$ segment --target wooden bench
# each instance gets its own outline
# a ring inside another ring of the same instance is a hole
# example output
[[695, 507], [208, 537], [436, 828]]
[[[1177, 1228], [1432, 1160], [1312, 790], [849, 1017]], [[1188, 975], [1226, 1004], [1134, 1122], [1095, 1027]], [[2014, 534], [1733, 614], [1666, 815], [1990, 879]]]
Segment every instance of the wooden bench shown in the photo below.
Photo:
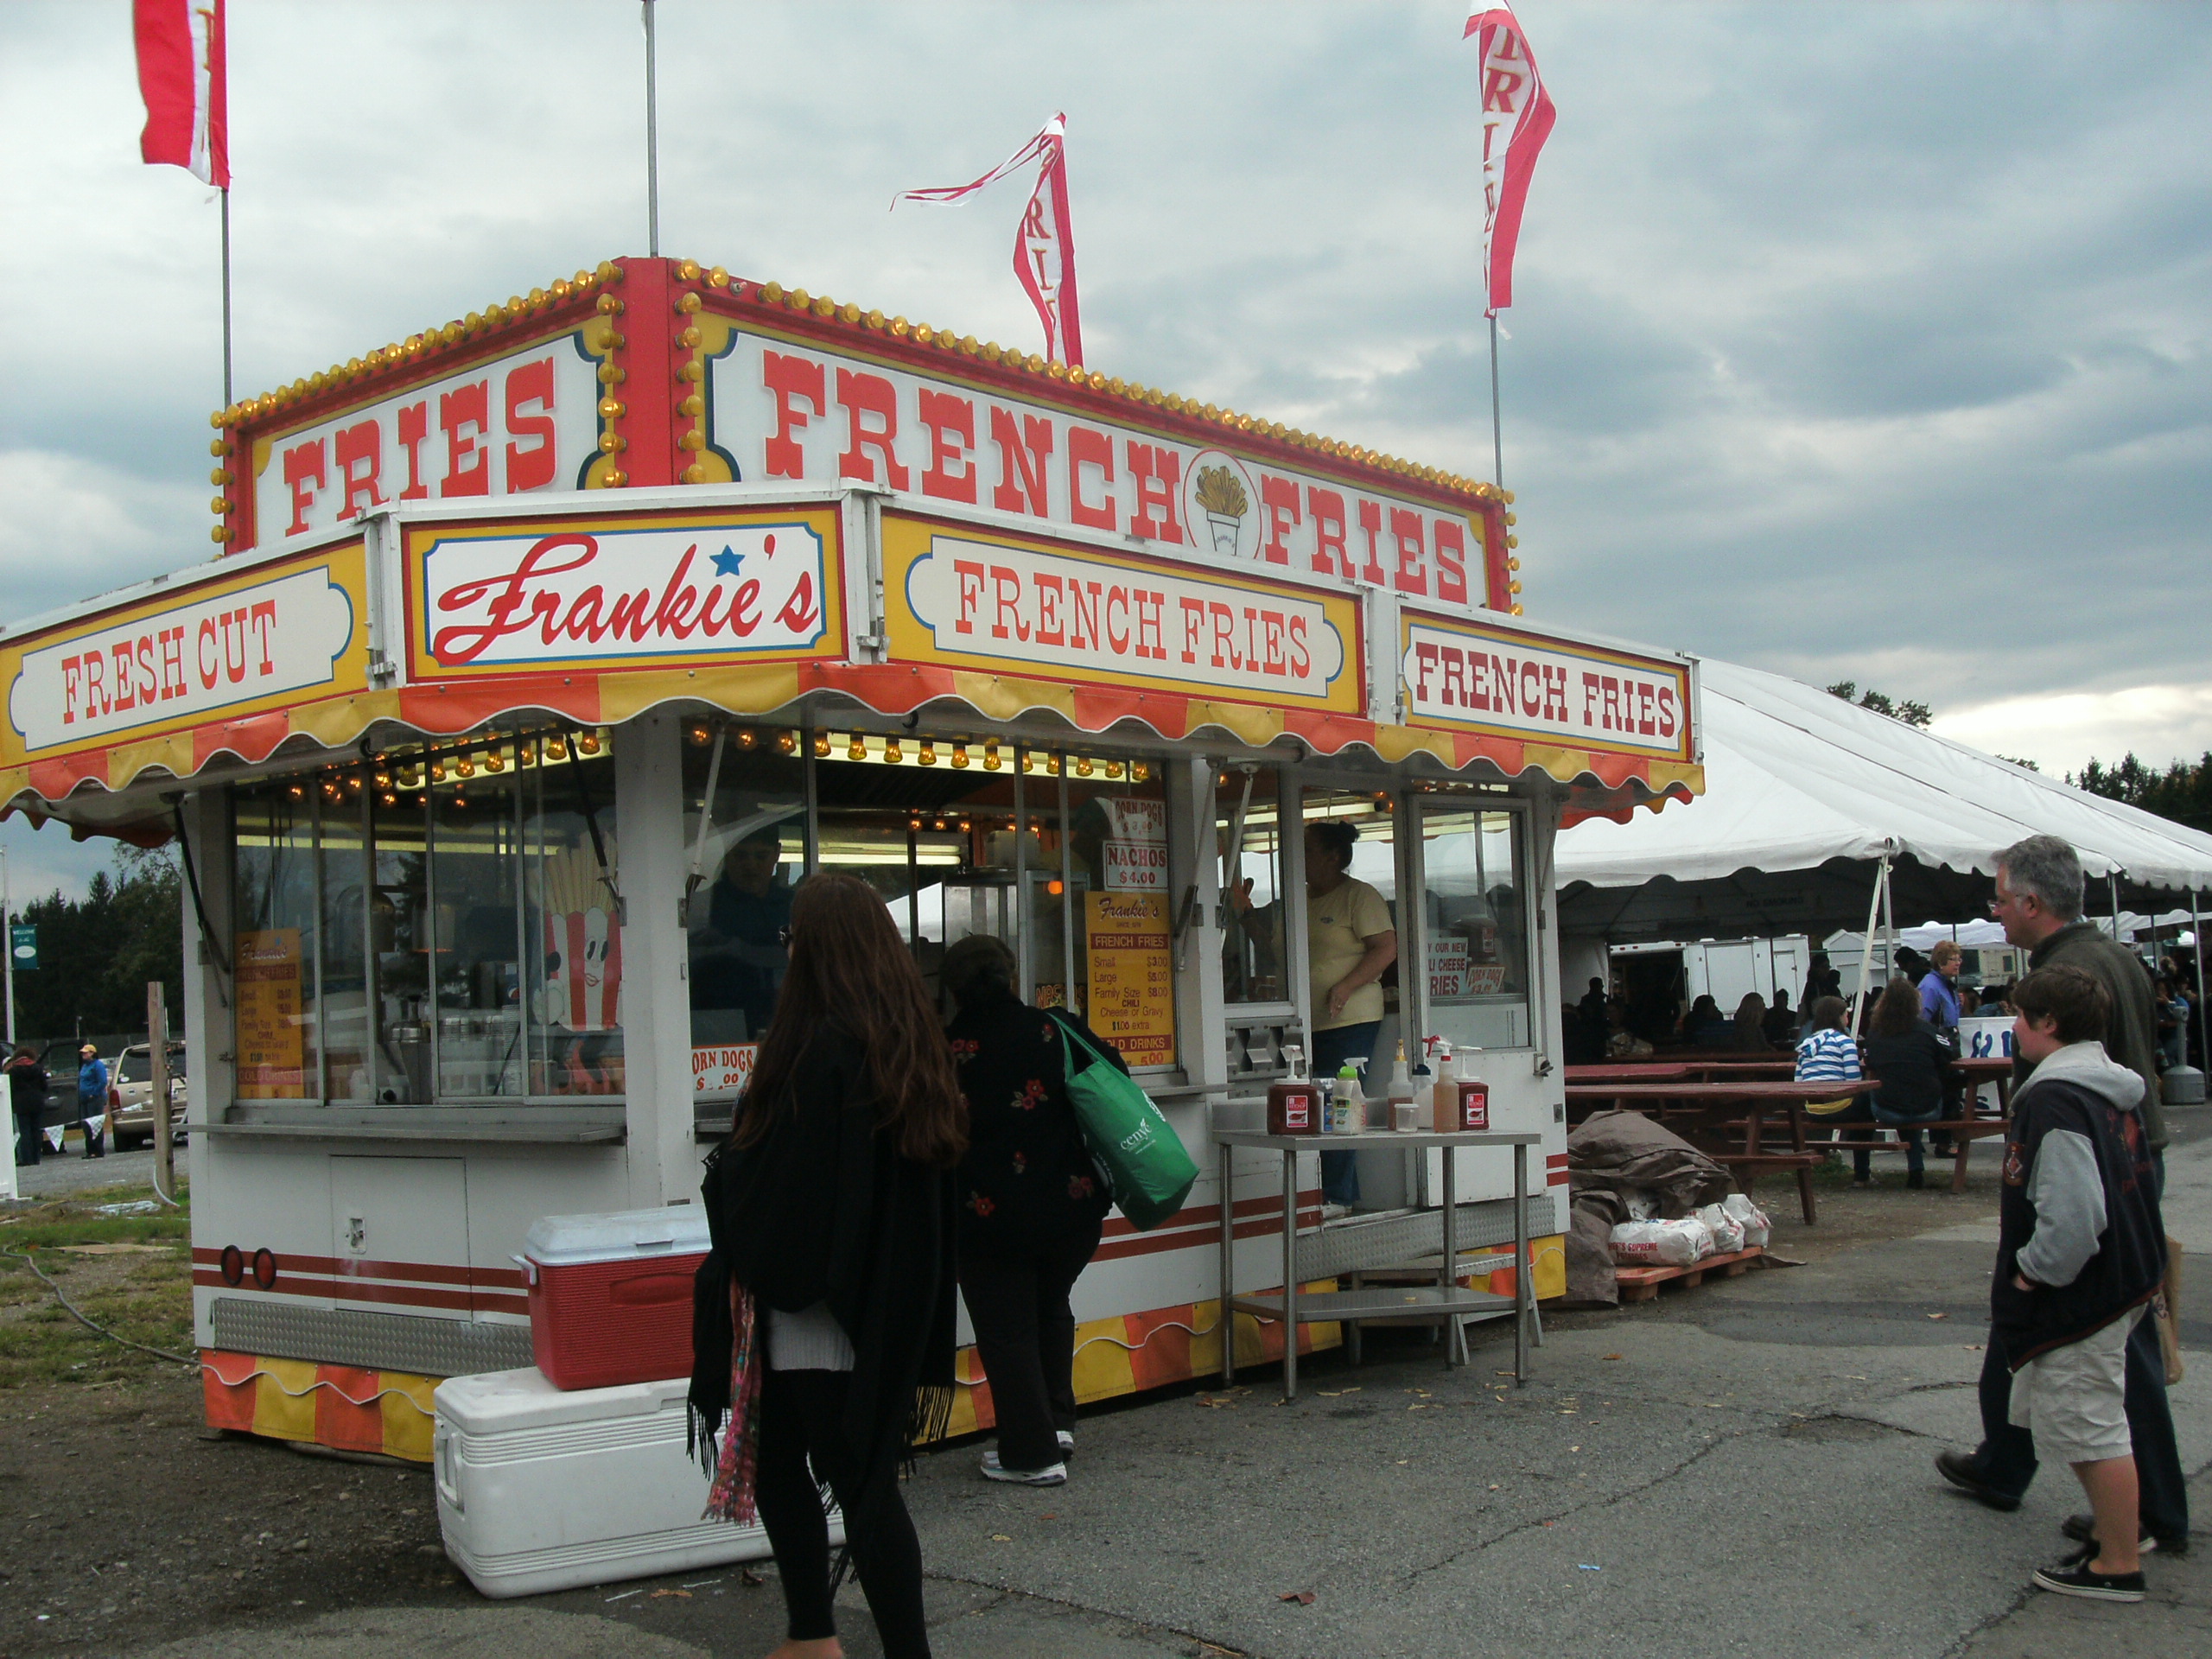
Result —
[[[1949, 1156], [1954, 1166], [1950, 1190], [1955, 1194], [1962, 1193], [1966, 1187], [1968, 1155], [1972, 1142], [1977, 1139], [2005, 1136], [2010, 1126], [2005, 1118], [1980, 1116], [1969, 1119], [1941, 1119], [1908, 1125], [1896, 1125], [1858, 1123], [1835, 1126], [1836, 1141], [1826, 1144], [1839, 1151], [1900, 1152], [1908, 1150], [1903, 1131], [1915, 1128], [1925, 1136], [1939, 1132], [1948, 1135], [1954, 1144]], [[1895, 1141], [1847, 1138], [1886, 1129], [1898, 1136]]]

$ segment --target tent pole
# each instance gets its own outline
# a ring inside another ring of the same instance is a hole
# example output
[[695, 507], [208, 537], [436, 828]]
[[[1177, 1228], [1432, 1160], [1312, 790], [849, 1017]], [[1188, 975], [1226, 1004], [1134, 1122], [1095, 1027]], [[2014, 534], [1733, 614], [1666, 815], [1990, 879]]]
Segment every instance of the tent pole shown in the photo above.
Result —
[[2117, 888], [2117, 868], [2108, 874], [2108, 900], [2112, 918], [2112, 938], [2116, 944], [2121, 943], [2120, 936], [2120, 914]]
[[1872, 892], [1863, 943], [1861, 969], [1851, 1001], [1847, 1028], [1853, 1036], [1857, 1033], [1860, 1005], [1872, 972], [1874, 931], [1886, 893], [1890, 861], [1890, 855], [1885, 851], [1882, 858]]
[[2196, 976], [2198, 992], [2198, 1004], [2200, 1055], [2212, 1062], [2212, 1033], [2208, 1032], [2204, 996], [2203, 949], [2198, 918], [2199, 912], [2197, 890], [2192, 887], [2190, 893], [2191, 929], [2195, 943], [2192, 953], [2196, 965]]

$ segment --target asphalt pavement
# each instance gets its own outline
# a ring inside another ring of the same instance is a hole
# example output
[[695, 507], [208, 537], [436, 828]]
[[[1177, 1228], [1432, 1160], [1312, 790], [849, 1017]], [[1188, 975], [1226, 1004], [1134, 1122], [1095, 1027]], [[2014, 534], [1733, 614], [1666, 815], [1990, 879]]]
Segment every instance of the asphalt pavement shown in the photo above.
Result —
[[[1525, 1389], [1510, 1386], [1510, 1340], [1484, 1339], [1469, 1367], [1450, 1371], [1410, 1332], [1357, 1369], [1335, 1353], [1301, 1368], [1301, 1398], [1281, 1404], [1274, 1376], [1249, 1372], [1240, 1392], [1171, 1395], [1085, 1416], [1069, 1485], [1033, 1491], [982, 1482], [974, 1446], [925, 1458], [908, 1491], [928, 1567], [936, 1651], [948, 1659], [1139, 1659], [1171, 1652], [1327, 1659], [1351, 1655], [1670, 1659], [1742, 1653], [1773, 1659], [2093, 1658], [2212, 1651], [2212, 1536], [2189, 1558], [2147, 1558], [2152, 1599], [2135, 1607], [2082, 1604], [2031, 1590], [2029, 1573], [2061, 1554], [2060, 1521], [2083, 1503], [2064, 1469], [2045, 1470], [2017, 1514], [1993, 1514], [1945, 1486], [1931, 1466], [1936, 1451], [1973, 1446], [1992, 1229], [1984, 1199], [1962, 1225], [1662, 1296], [1656, 1304], [1555, 1321]], [[524, 1604], [345, 1612], [284, 1632], [214, 1632], [146, 1651], [169, 1659], [402, 1656], [761, 1655], [782, 1635], [772, 1567], [765, 1588], [742, 1590], [734, 1573], [569, 1593]], [[2195, 1369], [2171, 1396], [2198, 1515], [2212, 1498], [2212, 1138], [2193, 1120], [2169, 1158], [2169, 1224], [2193, 1255], [2183, 1329]], [[855, 1590], [842, 1596], [848, 1653], [879, 1652]]]

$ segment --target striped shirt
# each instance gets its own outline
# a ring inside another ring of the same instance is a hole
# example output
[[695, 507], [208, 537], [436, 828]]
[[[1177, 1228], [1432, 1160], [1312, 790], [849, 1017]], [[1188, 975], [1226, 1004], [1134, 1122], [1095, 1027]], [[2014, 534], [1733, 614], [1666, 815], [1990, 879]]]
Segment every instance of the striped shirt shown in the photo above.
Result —
[[1838, 1029], [1830, 1028], [1813, 1031], [1797, 1046], [1795, 1077], [1800, 1082], [1848, 1082], [1859, 1080], [1862, 1076], [1856, 1042], [1846, 1033]]

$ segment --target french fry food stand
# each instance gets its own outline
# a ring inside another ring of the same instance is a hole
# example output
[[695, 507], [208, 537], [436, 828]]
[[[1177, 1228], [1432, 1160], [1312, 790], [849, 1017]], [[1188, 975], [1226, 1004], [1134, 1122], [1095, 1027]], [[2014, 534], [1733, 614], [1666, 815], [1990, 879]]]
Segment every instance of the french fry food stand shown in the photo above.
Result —
[[[951, 941], [981, 930], [1013, 944], [1027, 996], [1076, 1008], [1122, 1052], [1205, 1171], [1181, 1215], [1146, 1234], [1116, 1216], [1077, 1292], [1079, 1392], [1096, 1399], [1216, 1370], [1222, 1226], [1242, 1294], [1283, 1284], [1280, 1164], [1257, 1153], [1222, 1192], [1211, 1131], [1248, 1127], [1308, 1026], [1302, 823], [1336, 817], [1360, 829], [1354, 869], [1391, 903], [1402, 950], [1371, 1094], [1401, 1038], [1479, 1047], [1496, 1129], [1538, 1133], [1526, 1223], [1536, 1294], [1560, 1294], [1566, 1171], [1550, 842], [1560, 820], [1698, 792], [1692, 663], [1529, 626], [1520, 616], [1509, 500], [1488, 486], [688, 261], [617, 260], [217, 414], [215, 559], [0, 637], [10, 705], [0, 799], [92, 832], [184, 842], [195, 1317], [211, 1422], [288, 1439], [427, 1458], [435, 1381], [531, 1363], [521, 1242], [535, 1218], [690, 1204], [774, 1005], [791, 885], [810, 870], [852, 871], [880, 892], [926, 976]], [[1362, 1153], [1369, 1212], [1321, 1222], [1313, 1160], [1300, 1154], [1299, 1281], [1438, 1247], [1439, 1153]], [[1458, 1153], [1456, 1234], [1475, 1271], [1513, 1270], [1508, 1155]], [[988, 1387], [965, 1351], [957, 1429], [989, 1422]], [[1237, 1360], [1281, 1353], [1281, 1326], [1237, 1315]]]

